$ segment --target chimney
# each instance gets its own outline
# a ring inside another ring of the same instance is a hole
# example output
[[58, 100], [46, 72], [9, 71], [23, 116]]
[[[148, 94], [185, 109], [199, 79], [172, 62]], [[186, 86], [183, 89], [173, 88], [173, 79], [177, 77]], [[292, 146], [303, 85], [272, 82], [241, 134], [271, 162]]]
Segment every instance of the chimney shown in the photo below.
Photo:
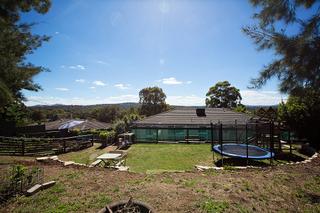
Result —
[[197, 108], [196, 111], [197, 116], [200, 117], [205, 117], [206, 116], [205, 109], [206, 108]]

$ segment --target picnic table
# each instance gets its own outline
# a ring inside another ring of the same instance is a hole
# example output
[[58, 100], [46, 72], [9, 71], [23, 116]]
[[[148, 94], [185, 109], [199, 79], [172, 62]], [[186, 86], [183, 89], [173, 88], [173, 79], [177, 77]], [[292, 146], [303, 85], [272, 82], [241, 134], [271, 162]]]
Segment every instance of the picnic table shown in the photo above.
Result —
[[104, 164], [104, 166], [112, 167], [116, 167], [119, 162], [120, 162], [122, 158], [120, 153], [106, 153], [104, 154], [103, 154], [97, 157], [97, 159], [101, 160]]

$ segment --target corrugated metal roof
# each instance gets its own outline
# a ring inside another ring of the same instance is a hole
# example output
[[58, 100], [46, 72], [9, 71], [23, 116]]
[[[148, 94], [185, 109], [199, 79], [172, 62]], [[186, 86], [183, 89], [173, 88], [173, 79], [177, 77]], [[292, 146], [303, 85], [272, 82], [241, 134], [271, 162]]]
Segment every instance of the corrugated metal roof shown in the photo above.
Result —
[[205, 108], [205, 112], [206, 116], [197, 116], [196, 111], [197, 108], [192, 108], [189, 107], [185, 108], [179, 108], [175, 109], [152, 116], [146, 118], [140, 121], [134, 122], [133, 127], [146, 126], [150, 125], [151, 126], [155, 126], [160, 125], [158, 126], [169, 125], [194, 125], [209, 126], [211, 122], [214, 124], [221, 122], [223, 124], [234, 124], [236, 119], [238, 124], [244, 124], [250, 121], [252, 117], [248, 114], [235, 112], [229, 109], [221, 108]]
[[96, 120], [84, 120], [66, 119], [62, 119], [60, 120], [54, 121], [45, 123], [46, 130], [56, 130], [63, 125], [67, 124], [74, 121], [81, 121], [83, 122], [78, 122], [78, 125], [76, 125], [68, 129], [78, 129], [82, 130], [97, 129], [107, 129], [111, 127], [111, 124], [109, 123], [100, 122]]

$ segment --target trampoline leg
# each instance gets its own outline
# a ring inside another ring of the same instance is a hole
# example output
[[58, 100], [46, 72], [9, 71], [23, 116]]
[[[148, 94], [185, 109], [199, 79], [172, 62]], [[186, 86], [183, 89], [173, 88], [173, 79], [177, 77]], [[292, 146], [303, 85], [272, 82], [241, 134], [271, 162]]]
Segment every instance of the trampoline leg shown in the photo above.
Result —
[[213, 151], [213, 164], [215, 164], [215, 155]]
[[224, 163], [223, 162], [223, 155], [221, 155], [221, 164], [222, 168]]

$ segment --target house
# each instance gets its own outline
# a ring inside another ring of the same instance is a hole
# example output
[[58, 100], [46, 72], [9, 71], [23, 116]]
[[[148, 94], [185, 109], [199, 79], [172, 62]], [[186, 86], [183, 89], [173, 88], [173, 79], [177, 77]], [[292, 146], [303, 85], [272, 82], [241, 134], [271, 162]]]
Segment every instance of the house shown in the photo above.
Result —
[[45, 123], [45, 129], [46, 131], [55, 130], [61, 130], [65, 129], [69, 130], [78, 129], [84, 131], [82, 130], [99, 129], [107, 129], [111, 128], [111, 124], [110, 123], [106, 123], [95, 120], [90, 120], [72, 119], [62, 119], [54, 121]]
[[[136, 138], [137, 143], [138, 142], [208, 142], [212, 139], [217, 141], [218, 133], [218, 125], [223, 123], [224, 140], [229, 140], [231, 141], [240, 140], [244, 137], [245, 127], [247, 123], [255, 122], [255, 118], [247, 114], [243, 113], [235, 112], [229, 109], [221, 108], [205, 108], [185, 107], [181, 107], [149, 117], [142, 120], [134, 122], [131, 128]], [[211, 130], [211, 123], [213, 124], [213, 128]], [[250, 127], [255, 128], [252, 125]]]

